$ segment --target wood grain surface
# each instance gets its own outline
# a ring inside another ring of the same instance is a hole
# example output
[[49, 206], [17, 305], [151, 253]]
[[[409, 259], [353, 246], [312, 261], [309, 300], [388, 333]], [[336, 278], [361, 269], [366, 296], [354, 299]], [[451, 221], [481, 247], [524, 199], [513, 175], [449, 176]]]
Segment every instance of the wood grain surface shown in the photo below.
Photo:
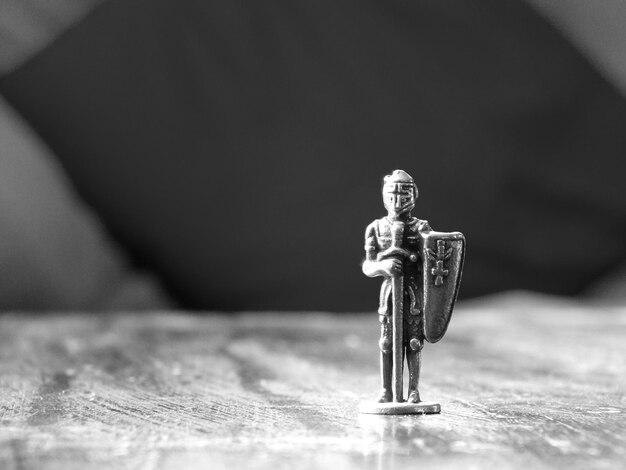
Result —
[[424, 400], [441, 402], [441, 415], [396, 417], [358, 415], [358, 401], [375, 398], [378, 388], [377, 314], [337, 315], [318, 313], [199, 315], [170, 312], [146, 314], [52, 314], [32, 317], [17, 313], [0, 316], [0, 469], [137, 469], [342, 468], [545, 469], [625, 468], [626, 459], [625, 388], [626, 362], [626, 309], [524, 295], [507, 295], [459, 305], [444, 341], [424, 348], [421, 392]]

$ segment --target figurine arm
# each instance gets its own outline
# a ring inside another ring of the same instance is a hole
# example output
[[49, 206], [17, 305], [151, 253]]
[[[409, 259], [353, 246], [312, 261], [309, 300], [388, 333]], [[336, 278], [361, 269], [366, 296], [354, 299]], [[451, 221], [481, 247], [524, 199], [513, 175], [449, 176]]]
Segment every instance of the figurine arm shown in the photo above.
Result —
[[363, 272], [366, 276], [371, 277], [383, 276], [385, 274], [381, 270], [379, 266], [379, 262], [375, 258], [375, 254], [366, 253], [366, 258], [363, 263], [362, 268]]
[[366, 257], [363, 263], [362, 268], [363, 273], [369, 277], [375, 277], [380, 276], [389, 277], [400, 274], [402, 271], [402, 263], [396, 259], [387, 259], [379, 261], [377, 259], [377, 251], [375, 222], [367, 227], [365, 235], [365, 247]]
[[377, 272], [376, 263], [376, 234], [374, 222], [367, 227], [365, 233], [365, 249], [366, 257], [361, 268], [364, 274], [369, 277], [374, 277], [382, 275]]

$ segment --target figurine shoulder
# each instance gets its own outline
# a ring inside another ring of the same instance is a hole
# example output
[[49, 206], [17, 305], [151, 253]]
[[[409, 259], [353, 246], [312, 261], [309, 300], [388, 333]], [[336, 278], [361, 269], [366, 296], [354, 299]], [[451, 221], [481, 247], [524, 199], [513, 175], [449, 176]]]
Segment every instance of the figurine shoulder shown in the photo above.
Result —
[[375, 237], [378, 235], [379, 229], [379, 223], [380, 219], [376, 219], [367, 226], [365, 232], [365, 237], [368, 238]]
[[422, 232], [427, 231], [431, 231], [432, 229], [427, 220], [419, 220], [418, 226], [418, 230]]
[[432, 229], [429, 224], [427, 220], [420, 219], [416, 218], [412, 218], [410, 223], [413, 228], [416, 232], [424, 232], [431, 231]]

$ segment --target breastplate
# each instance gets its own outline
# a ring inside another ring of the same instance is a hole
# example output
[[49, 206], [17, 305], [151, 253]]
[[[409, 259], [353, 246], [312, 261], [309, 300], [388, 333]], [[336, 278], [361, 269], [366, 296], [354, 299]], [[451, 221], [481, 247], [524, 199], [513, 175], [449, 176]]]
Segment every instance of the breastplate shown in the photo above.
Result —
[[[418, 256], [415, 262], [408, 259], [403, 259], [405, 277], [408, 276], [412, 277], [418, 274], [421, 265], [420, 240], [417, 227], [418, 227], [417, 219], [413, 218], [405, 224], [404, 234], [401, 247]], [[393, 240], [392, 227], [387, 218], [382, 218], [378, 220], [377, 235], [377, 252], [381, 252], [389, 248], [393, 245]]]

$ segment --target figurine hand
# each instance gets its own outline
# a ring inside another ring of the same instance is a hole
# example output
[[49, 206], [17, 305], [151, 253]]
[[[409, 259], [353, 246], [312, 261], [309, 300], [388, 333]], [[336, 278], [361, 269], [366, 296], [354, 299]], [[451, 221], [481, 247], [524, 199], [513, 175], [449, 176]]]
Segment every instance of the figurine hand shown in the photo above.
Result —
[[379, 262], [379, 268], [386, 276], [390, 277], [394, 277], [402, 273], [402, 263], [399, 259], [390, 258]]

